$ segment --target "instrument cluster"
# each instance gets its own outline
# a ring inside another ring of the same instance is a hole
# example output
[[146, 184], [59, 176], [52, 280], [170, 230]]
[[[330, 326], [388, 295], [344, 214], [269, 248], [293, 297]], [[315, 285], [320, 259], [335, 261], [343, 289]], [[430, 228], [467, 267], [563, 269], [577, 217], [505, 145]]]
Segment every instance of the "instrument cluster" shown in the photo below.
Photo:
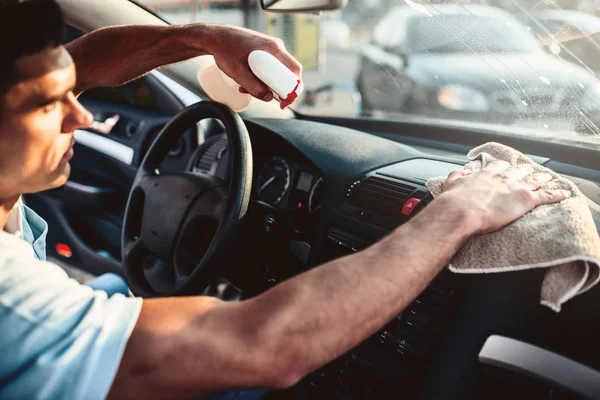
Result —
[[321, 206], [321, 197], [323, 186], [323, 180], [311, 165], [292, 163], [280, 156], [275, 156], [266, 160], [261, 169], [255, 181], [255, 194], [257, 199], [281, 210], [295, 209], [295, 210], [312, 214], [317, 213]]

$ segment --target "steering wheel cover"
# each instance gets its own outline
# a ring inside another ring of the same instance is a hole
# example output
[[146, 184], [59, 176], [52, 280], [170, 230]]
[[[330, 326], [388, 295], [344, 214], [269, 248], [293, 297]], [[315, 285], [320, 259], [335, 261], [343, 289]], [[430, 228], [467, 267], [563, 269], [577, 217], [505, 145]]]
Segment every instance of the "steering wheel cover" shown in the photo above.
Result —
[[[207, 101], [202, 101], [186, 108], [177, 114], [163, 129], [150, 147], [140, 166], [128, 197], [122, 234], [122, 258], [126, 275], [130, 288], [134, 294], [147, 297], [199, 294], [216, 276], [220, 269], [217, 262], [233, 243], [241, 222], [247, 211], [250, 198], [252, 185], [253, 165], [251, 143], [246, 127], [239, 115], [223, 104]], [[141, 242], [140, 233], [144, 218], [150, 218], [142, 212], [141, 217], [138, 209], [141, 205], [138, 195], [144, 180], [149, 177], [156, 176], [155, 172], [167, 155], [169, 150], [186, 131], [199, 121], [206, 118], [217, 118], [224, 124], [228, 139], [231, 167], [231, 175], [223, 214], [210, 245], [193, 271], [186, 277], [187, 281], [173, 290], [165, 292], [154, 290], [145, 278], [142, 265], [137, 263], [132, 250], [137, 242]], [[140, 224], [135, 222], [139, 216]]]

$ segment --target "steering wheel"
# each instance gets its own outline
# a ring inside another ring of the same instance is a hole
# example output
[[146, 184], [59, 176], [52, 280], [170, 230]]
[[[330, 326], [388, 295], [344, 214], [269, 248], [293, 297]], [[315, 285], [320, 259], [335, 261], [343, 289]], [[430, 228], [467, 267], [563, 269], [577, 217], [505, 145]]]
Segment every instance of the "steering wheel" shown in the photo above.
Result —
[[[159, 133], [142, 161], [129, 194], [123, 223], [122, 242], [122, 258], [129, 287], [135, 295], [150, 297], [198, 294], [216, 278], [226, 265], [223, 261], [224, 255], [231, 251], [242, 220], [247, 211], [251, 192], [252, 178], [252, 153], [250, 139], [245, 125], [239, 115], [223, 104], [207, 101], [203, 101], [186, 108], [177, 114]], [[231, 173], [229, 184], [219, 178], [187, 172], [160, 173], [159, 166], [175, 143], [189, 128], [204, 118], [217, 118], [224, 124], [228, 139]]]

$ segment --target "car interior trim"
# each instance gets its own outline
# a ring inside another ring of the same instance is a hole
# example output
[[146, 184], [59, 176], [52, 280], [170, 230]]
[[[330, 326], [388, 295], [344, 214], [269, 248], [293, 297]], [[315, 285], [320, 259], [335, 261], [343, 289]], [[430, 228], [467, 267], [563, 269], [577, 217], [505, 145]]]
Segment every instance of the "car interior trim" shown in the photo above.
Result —
[[123, 144], [114, 141], [108, 138], [103, 137], [85, 130], [74, 130], [74, 136], [77, 143], [93, 149], [104, 154], [109, 156], [126, 164], [131, 165], [134, 157], [134, 149]]
[[188, 106], [196, 103], [202, 100], [200, 97], [182, 85], [170, 78], [164, 74], [155, 70], [148, 73], [160, 81], [164, 85], [182, 102], [184, 106]]
[[600, 398], [600, 372], [592, 369], [582, 364], [545, 349], [514, 339], [498, 335], [492, 335], [485, 342], [479, 354], [479, 362], [529, 376], [561, 387], [579, 395], [595, 399]]

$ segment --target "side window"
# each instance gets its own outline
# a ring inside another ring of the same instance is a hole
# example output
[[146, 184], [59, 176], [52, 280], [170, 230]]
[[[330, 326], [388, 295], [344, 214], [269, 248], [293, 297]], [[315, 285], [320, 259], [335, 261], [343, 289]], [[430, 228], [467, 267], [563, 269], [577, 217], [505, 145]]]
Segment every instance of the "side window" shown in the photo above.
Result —
[[142, 81], [138, 80], [127, 83], [119, 87], [101, 88], [97, 88], [91, 89], [81, 94], [80, 98], [90, 100], [119, 105], [129, 106], [137, 108], [159, 112], [155, 99], [150, 89]]
[[[160, 112], [155, 98], [149, 87], [145, 84], [143, 80], [135, 80], [119, 87], [104, 87], [91, 89], [81, 94], [80, 99], [97, 101], [117, 105], [128, 106], [151, 111]], [[67, 26], [65, 44], [78, 38], [84, 33], [71, 26]]]

